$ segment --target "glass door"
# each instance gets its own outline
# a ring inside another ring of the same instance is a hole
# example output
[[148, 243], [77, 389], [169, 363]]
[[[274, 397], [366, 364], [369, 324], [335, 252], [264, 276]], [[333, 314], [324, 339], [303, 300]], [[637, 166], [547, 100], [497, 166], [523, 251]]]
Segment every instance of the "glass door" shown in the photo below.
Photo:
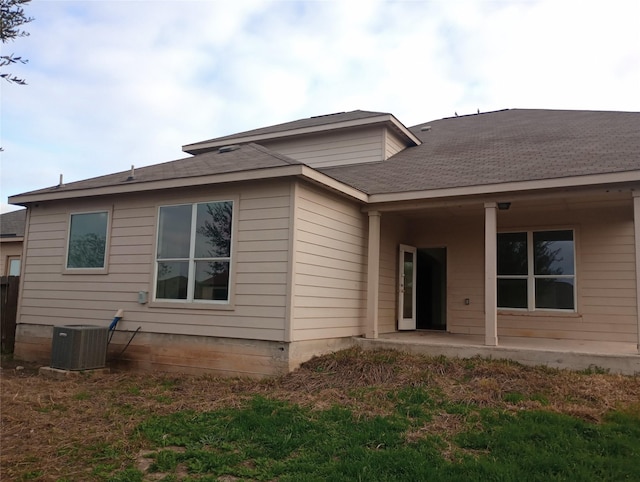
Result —
[[404, 245], [400, 245], [399, 254], [399, 274], [398, 313], [398, 330], [416, 330], [416, 325], [416, 247]]

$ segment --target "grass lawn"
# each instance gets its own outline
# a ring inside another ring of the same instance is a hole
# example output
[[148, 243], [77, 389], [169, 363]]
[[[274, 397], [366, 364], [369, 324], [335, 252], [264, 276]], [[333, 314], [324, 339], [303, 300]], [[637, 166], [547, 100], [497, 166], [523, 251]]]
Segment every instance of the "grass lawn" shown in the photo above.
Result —
[[28, 370], [2, 370], [2, 427], [1, 480], [224, 481], [248, 480], [309, 481], [423, 481], [640, 480], [640, 379], [597, 372], [578, 373], [475, 358], [466, 360], [412, 356], [391, 351], [367, 352], [354, 349], [311, 360], [294, 373], [279, 378], [261, 381], [188, 376], [115, 373], [102, 378], [83, 378], [61, 381], [45, 379]]

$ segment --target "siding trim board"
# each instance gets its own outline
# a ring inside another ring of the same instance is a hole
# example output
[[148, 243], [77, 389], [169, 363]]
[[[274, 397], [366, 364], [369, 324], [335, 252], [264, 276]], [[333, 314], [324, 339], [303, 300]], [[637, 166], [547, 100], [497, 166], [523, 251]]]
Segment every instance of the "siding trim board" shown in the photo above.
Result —
[[637, 350], [640, 355], [640, 192], [636, 190], [633, 194], [634, 229], [634, 238], [635, 263], [636, 285], [636, 307], [637, 327], [636, 325], [637, 333]]
[[292, 182], [290, 186], [290, 210], [289, 217], [290, 223], [288, 235], [288, 259], [286, 287], [286, 313], [284, 339], [287, 343], [293, 341], [293, 333], [296, 328], [296, 325], [294, 292], [297, 285], [297, 251], [296, 247], [298, 238], [298, 229], [299, 221], [298, 217], [299, 203], [299, 187], [297, 182]]

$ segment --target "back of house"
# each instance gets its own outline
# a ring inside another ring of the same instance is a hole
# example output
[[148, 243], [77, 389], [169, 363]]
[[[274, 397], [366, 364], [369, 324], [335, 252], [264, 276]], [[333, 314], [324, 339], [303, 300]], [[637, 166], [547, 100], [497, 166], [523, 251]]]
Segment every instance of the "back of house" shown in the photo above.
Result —
[[186, 158], [12, 196], [10, 202], [28, 207], [15, 356], [48, 362], [54, 325], [109, 325], [118, 309], [125, 313], [114, 331], [108, 352], [116, 365], [138, 369], [259, 376], [284, 374], [311, 357], [353, 345], [358, 336], [375, 339], [386, 334], [477, 336], [485, 346], [498, 346], [507, 338], [595, 342], [627, 344], [636, 354], [640, 341], [640, 113], [514, 109], [436, 120], [408, 128], [390, 113], [355, 111], [309, 118], [185, 145]]

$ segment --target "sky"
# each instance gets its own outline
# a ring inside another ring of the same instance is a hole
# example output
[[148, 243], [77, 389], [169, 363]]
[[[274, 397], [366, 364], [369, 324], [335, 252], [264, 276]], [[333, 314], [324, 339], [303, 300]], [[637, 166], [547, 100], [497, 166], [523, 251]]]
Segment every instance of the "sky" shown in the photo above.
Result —
[[17, 208], [6, 203], [8, 196], [56, 185], [62, 173], [66, 183], [186, 157], [182, 145], [252, 129], [313, 116], [359, 109], [393, 113], [406, 127], [449, 116], [516, 108], [640, 111], [640, 0], [429, 0], [425, 1], [339, 0], [331, 1], [183, 0], [34, 0], [24, 8], [33, 21], [23, 27], [30, 35], [2, 46], [2, 55], [13, 53], [29, 60], [28, 64], [1, 69], [26, 79], [28, 86], [0, 83], [0, 209], [4, 212]]

